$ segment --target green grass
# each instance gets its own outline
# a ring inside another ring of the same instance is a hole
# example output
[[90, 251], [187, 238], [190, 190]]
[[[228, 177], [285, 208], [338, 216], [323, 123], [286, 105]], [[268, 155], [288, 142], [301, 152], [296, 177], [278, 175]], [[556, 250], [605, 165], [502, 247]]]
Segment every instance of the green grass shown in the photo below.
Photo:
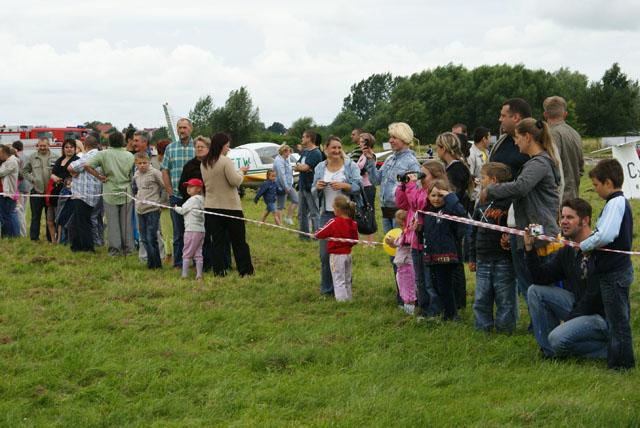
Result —
[[[103, 248], [96, 255], [73, 254], [66, 248], [26, 240], [0, 241], [2, 268], [0, 275], [0, 425], [5, 426], [319, 426], [503, 426], [637, 426], [640, 422], [640, 376], [637, 370], [622, 374], [607, 370], [604, 362], [574, 360], [550, 361], [541, 359], [533, 337], [525, 332], [528, 320], [523, 304], [517, 331], [512, 337], [475, 332], [470, 305], [463, 313], [463, 323], [419, 322], [396, 309], [392, 272], [382, 249], [357, 246], [354, 250], [354, 302], [343, 304], [319, 297], [319, 264], [317, 243], [299, 243], [295, 234], [249, 225], [247, 231], [257, 275], [250, 279], [208, 277], [203, 284], [180, 280], [178, 272], [166, 266], [161, 272], [150, 272], [134, 258], [108, 258]], [[631, 289], [635, 351], [639, 354], [638, 285], [636, 280]], [[584, 178], [582, 192], [598, 213], [602, 205]], [[257, 219], [262, 208], [244, 198], [245, 215]], [[166, 212], [163, 219], [166, 236], [171, 234]], [[472, 302], [473, 278], [469, 277], [469, 306]], [[632, 201], [636, 216], [640, 205]]]

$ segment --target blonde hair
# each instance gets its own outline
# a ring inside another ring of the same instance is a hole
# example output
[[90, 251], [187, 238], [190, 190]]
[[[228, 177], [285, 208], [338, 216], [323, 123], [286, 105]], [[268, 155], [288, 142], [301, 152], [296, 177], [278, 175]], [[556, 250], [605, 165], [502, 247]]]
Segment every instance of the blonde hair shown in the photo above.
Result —
[[453, 157], [458, 160], [462, 160], [463, 158], [459, 139], [454, 133], [450, 132], [445, 132], [438, 135], [435, 142], [436, 146], [442, 147], [443, 149]]
[[428, 193], [430, 194], [433, 190], [435, 188], [441, 190], [451, 191], [448, 181], [447, 181], [440, 179], [436, 179], [431, 182], [428, 189]]
[[204, 143], [209, 149], [211, 145], [211, 140], [208, 138], [201, 135], [200, 135], [195, 138], [194, 143], [200, 141]]
[[564, 98], [557, 96], [552, 96], [544, 99], [543, 106], [544, 110], [547, 114], [548, 118], [553, 119], [562, 118], [564, 114], [567, 110], [567, 104]]
[[399, 224], [404, 225], [405, 222], [407, 217], [408, 212], [407, 211], [402, 209], [398, 209], [395, 214], [395, 218], [398, 223]]
[[541, 146], [546, 151], [557, 166], [559, 165], [558, 157], [553, 139], [548, 126], [546, 122], [532, 118], [527, 118], [520, 121], [516, 126], [516, 132], [521, 135], [530, 134], [533, 140]]
[[448, 181], [445, 168], [442, 162], [434, 159], [426, 160], [421, 166], [428, 171], [434, 180], [440, 179]]
[[76, 147], [76, 151], [79, 152], [83, 153], [85, 152], [85, 148], [83, 142], [79, 140], [75, 140]]
[[287, 143], [283, 143], [283, 144], [279, 146], [278, 151], [279, 155], [283, 155], [283, 154], [287, 149], [291, 149], [289, 145]]
[[398, 138], [406, 144], [411, 145], [414, 141], [415, 137], [413, 131], [409, 125], [403, 122], [393, 122], [388, 127], [388, 133], [390, 137]]
[[334, 200], [333, 204], [334, 212], [336, 209], [345, 214], [350, 218], [353, 219], [355, 218], [356, 204], [343, 195], [337, 195]]

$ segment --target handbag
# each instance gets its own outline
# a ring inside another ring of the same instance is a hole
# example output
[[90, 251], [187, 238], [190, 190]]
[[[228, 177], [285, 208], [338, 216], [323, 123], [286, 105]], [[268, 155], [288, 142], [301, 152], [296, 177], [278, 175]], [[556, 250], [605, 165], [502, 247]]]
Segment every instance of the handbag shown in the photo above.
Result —
[[375, 217], [375, 213], [373, 205], [368, 200], [364, 192], [363, 187], [360, 187], [360, 197], [362, 202], [359, 205], [357, 200], [356, 202], [356, 211], [355, 218], [358, 228], [358, 232], [365, 235], [369, 235], [375, 233], [377, 230], [377, 225]]

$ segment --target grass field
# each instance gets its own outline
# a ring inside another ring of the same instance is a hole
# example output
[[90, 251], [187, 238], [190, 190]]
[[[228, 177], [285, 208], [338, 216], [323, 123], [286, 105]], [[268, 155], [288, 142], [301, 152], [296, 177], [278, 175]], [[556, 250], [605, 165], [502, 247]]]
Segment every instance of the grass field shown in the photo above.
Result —
[[[179, 279], [179, 272], [167, 267], [160, 272], [150, 272], [134, 258], [108, 258], [103, 248], [96, 254], [72, 254], [68, 248], [23, 240], [0, 240], [0, 425], [5, 426], [323, 426], [636, 426], [640, 424], [640, 376], [637, 369], [626, 373], [608, 371], [604, 362], [571, 360], [553, 361], [541, 359], [533, 337], [525, 332], [529, 320], [523, 305], [516, 334], [507, 336], [475, 332], [471, 308], [474, 278], [468, 277], [469, 298], [462, 323], [419, 322], [396, 309], [392, 272], [382, 249], [357, 246], [354, 250], [354, 302], [340, 304], [319, 296], [318, 244], [299, 242], [295, 234], [249, 225], [247, 231], [256, 270], [255, 277], [240, 279], [236, 274], [219, 280], [209, 276], [203, 284]], [[640, 354], [638, 310], [639, 295], [637, 279], [631, 289], [636, 355]], [[585, 177], [581, 193], [594, 204], [594, 213], [603, 207]], [[244, 199], [245, 215], [257, 219], [262, 208]], [[167, 213], [163, 214], [165, 235], [171, 236]], [[639, 214], [640, 205], [633, 201], [634, 213]]]

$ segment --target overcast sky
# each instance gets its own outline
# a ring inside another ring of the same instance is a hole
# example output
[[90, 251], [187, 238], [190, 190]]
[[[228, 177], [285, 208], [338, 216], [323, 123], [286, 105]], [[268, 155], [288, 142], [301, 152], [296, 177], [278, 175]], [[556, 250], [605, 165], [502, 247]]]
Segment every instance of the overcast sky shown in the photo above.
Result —
[[131, 122], [140, 127], [164, 126], [162, 104], [168, 101], [177, 116], [186, 115], [200, 96], [211, 94], [217, 107], [223, 104], [231, 90], [247, 86], [266, 126], [277, 120], [288, 126], [298, 117], [311, 116], [319, 123], [329, 123], [338, 113], [351, 85], [375, 73], [389, 72], [400, 76], [452, 62], [471, 68], [484, 64], [509, 63], [553, 71], [563, 66], [579, 71], [596, 81], [614, 61], [633, 79], [640, 78], [640, 0], [626, 1], [577, 0], [499, 1], [331, 1], [181, 1], [30, 1], [2, 0], [0, 35], [0, 124], [65, 126], [98, 119], [123, 126]]

